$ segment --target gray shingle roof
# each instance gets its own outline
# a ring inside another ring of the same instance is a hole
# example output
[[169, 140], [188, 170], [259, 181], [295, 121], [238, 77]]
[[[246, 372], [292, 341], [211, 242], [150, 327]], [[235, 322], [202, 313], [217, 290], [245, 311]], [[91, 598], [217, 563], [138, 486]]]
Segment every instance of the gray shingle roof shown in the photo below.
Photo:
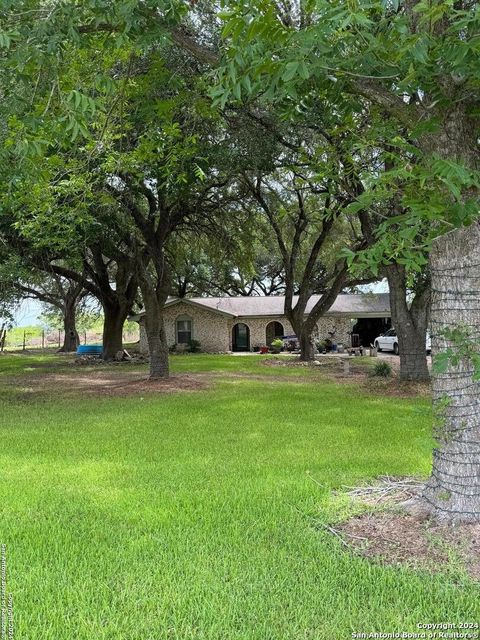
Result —
[[[238, 297], [216, 297], [194, 298], [173, 298], [168, 300], [167, 306], [171, 306], [181, 301], [188, 302], [234, 317], [280, 316], [284, 314], [284, 296], [240, 296]], [[325, 316], [347, 316], [353, 318], [365, 316], [390, 317], [389, 294], [380, 294], [368, 293], [364, 294], [340, 294]], [[320, 296], [311, 296], [306, 310], [308, 314]]]

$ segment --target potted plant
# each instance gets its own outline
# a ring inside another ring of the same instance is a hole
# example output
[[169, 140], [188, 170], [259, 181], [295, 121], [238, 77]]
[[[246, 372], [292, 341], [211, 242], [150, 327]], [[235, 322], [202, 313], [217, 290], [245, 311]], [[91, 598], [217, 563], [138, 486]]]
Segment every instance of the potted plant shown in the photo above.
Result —
[[332, 341], [328, 338], [325, 339], [320, 341], [316, 343], [316, 345], [319, 352], [324, 354], [332, 350]]
[[283, 345], [283, 340], [279, 338], [277, 338], [272, 341], [271, 346], [271, 351], [274, 353], [280, 353], [283, 348], [284, 344]]

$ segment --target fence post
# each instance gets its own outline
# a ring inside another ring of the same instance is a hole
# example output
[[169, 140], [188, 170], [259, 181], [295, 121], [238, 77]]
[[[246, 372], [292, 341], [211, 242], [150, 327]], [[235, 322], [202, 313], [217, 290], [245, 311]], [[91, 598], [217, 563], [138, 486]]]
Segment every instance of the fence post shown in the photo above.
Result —
[[45, 332], [42, 328], [42, 351], [45, 347]]
[[24, 330], [23, 335], [23, 351], [27, 350], [26, 349], [26, 330]]

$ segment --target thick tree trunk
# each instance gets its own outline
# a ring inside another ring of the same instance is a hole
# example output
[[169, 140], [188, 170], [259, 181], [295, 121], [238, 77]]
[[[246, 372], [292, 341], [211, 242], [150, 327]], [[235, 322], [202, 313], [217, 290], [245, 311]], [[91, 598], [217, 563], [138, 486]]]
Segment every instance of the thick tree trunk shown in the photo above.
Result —
[[0, 328], [0, 353], [3, 353], [5, 345], [6, 340], [7, 330], [5, 324], [3, 324]]
[[115, 303], [109, 304], [103, 303], [104, 316], [103, 335], [103, 360], [114, 360], [118, 352], [123, 350], [123, 327], [128, 314], [128, 307], [123, 306]]
[[400, 379], [406, 381], [425, 382], [430, 380], [430, 376], [427, 363], [426, 350], [426, 326], [420, 330], [416, 329], [404, 329], [401, 324], [396, 324], [399, 348], [400, 364]]
[[145, 310], [145, 331], [149, 350], [150, 370], [150, 379], [164, 379], [169, 377], [169, 352], [164, 322], [163, 311], [165, 303], [168, 297], [169, 274], [166, 267], [162, 268], [158, 267], [157, 277], [156, 287], [147, 273], [143, 271], [140, 283]]
[[68, 353], [76, 351], [80, 343], [79, 335], [76, 328], [76, 299], [74, 304], [66, 304], [63, 310], [64, 340], [62, 347], [58, 351]]
[[154, 379], [169, 378], [169, 354], [163, 316], [159, 313], [147, 311], [145, 317], [145, 329], [149, 348], [150, 364], [150, 378]]
[[304, 330], [300, 334], [299, 340], [301, 353], [300, 354], [300, 360], [305, 361], [313, 361], [315, 358], [315, 347], [313, 341], [312, 333]]
[[[459, 337], [467, 332], [471, 334], [471, 349], [478, 353], [480, 317], [480, 229], [477, 221], [468, 228], [459, 228], [437, 239], [433, 245], [430, 262], [432, 274], [432, 303], [431, 318], [433, 359], [450, 348], [459, 356], [458, 360], [449, 358], [445, 373], [433, 373], [433, 394], [438, 446], [434, 451], [432, 474], [422, 496], [434, 518], [447, 522], [464, 521], [480, 522], [480, 382], [474, 379], [473, 359], [458, 344], [458, 339], [452, 342], [445, 335], [445, 331], [458, 330]], [[439, 132], [428, 135], [421, 142], [422, 149], [428, 153], [434, 153], [443, 158], [463, 163], [466, 167], [474, 169], [480, 165], [477, 129], [477, 123], [471, 113], [469, 103], [454, 99], [451, 103], [451, 111], [443, 114], [442, 126]], [[464, 195], [471, 197], [471, 192]]]
[[[446, 369], [439, 373], [433, 369], [433, 396], [438, 447], [434, 450], [432, 475], [424, 491], [423, 498], [434, 518], [445, 521], [480, 521], [480, 381], [474, 379], [474, 365], [471, 354], [479, 354], [480, 322], [480, 224], [475, 222], [471, 227], [455, 230], [437, 239], [434, 243], [431, 255], [432, 285], [432, 305], [431, 314], [433, 359], [451, 349], [456, 358], [448, 358]], [[457, 338], [451, 335], [452, 330], [457, 332]]]
[[389, 286], [389, 294], [393, 325], [397, 333], [400, 359], [400, 379], [410, 381], [428, 381], [430, 377], [427, 364], [426, 345], [426, 335], [429, 311], [429, 296], [425, 296], [425, 301], [419, 305], [413, 303], [409, 306], [407, 300], [407, 290], [406, 275], [404, 266], [393, 264], [385, 267], [385, 271]]
[[298, 339], [300, 347], [300, 360], [308, 362], [315, 360], [315, 347], [313, 337], [313, 333], [315, 326], [315, 322], [312, 326], [312, 323], [302, 319], [298, 318], [298, 314], [292, 313], [287, 316]]

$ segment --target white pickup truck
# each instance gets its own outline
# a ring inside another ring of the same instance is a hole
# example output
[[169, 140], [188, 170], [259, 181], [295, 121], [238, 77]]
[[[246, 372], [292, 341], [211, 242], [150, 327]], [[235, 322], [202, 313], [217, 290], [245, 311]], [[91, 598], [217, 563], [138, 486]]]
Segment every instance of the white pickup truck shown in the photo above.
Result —
[[[398, 340], [396, 330], [392, 328], [384, 334], [382, 334], [375, 339], [374, 344], [378, 351], [393, 351], [397, 356], [399, 352]], [[431, 350], [431, 338], [429, 332], [427, 332], [426, 339], [426, 350], [429, 354]]]

